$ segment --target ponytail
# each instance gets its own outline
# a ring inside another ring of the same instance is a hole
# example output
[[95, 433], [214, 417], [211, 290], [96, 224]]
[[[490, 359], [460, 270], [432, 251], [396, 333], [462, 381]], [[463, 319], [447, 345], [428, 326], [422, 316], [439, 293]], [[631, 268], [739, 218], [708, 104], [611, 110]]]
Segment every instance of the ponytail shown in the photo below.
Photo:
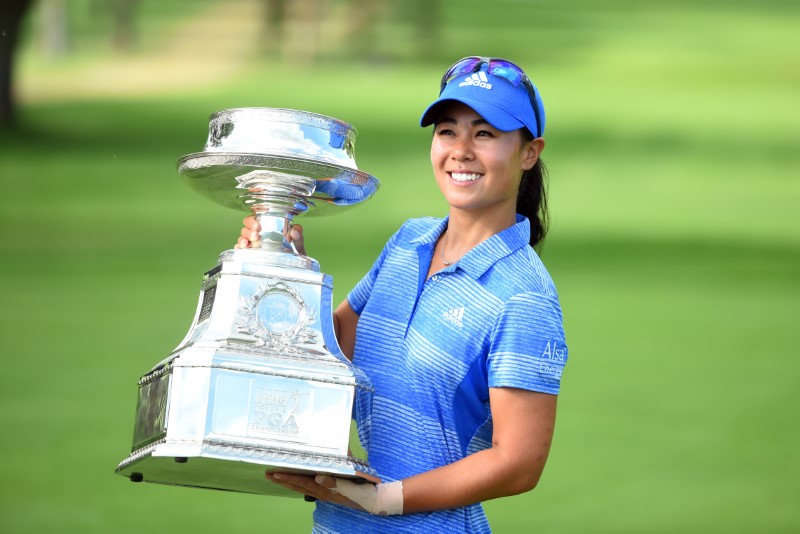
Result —
[[[517, 199], [517, 213], [528, 218], [530, 222], [530, 246], [540, 253], [549, 225], [549, 214], [547, 204], [547, 170], [542, 159], [537, 159], [534, 167], [522, 173]], [[535, 137], [526, 127], [520, 130], [524, 142], [532, 141]]]
[[540, 252], [548, 229], [549, 221], [549, 215], [547, 205], [547, 171], [543, 162], [540, 158], [533, 167], [522, 174], [517, 200], [517, 213], [528, 218], [530, 222], [530, 245]]

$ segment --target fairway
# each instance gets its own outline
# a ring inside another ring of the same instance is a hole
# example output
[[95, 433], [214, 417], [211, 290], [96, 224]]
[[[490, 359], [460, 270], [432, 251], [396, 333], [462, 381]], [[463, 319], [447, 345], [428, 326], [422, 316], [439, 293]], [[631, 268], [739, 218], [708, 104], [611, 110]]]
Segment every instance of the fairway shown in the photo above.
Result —
[[[0, 136], [0, 275], [4, 372], [0, 373], [1, 468], [0, 507], [5, 532], [310, 532], [312, 506], [300, 500], [128, 483], [113, 470], [129, 454], [138, 378], [174, 348], [190, 326], [203, 272], [213, 267], [220, 252], [233, 246], [244, 214], [218, 207], [190, 190], [175, 172], [176, 159], [203, 148], [210, 113], [230, 107], [263, 106], [301, 109], [337, 117], [357, 126], [357, 166], [382, 180], [377, 196], [362, 206], [328, 217], [303, 219], [309, 253], [334, 280], [337, 303], [366, 272], [388, 238], [406, 218], [446, 214], [428, 163], [430, 131], [418, 128], [419, 114], [436, 95], [439, 76], [450, 60], [476, 52], [476, 45], [457, 33], [482, 24], [498, 40], [484, 52], [513, 58], [535, 75], [548, 109], [545, 160], [550, 171], [552, 230], [541, 254], [559, 290], [570, 354], [564, 376], [554, 446], [539, 487], [527, 494], [485, 504], [493, 530], [499, 533], [668, 533], [797, 532], [800, 528], [800, 451], [797, 318], [800, 306], [800, 170], [797, 49], [798, 8], [789, 2], [680, 3], [651, 11], [621, 2], [595, 14], [586, 2], [542, 3], [541, 19], [500, 31], [522, 3], [526, 22], [536, 19], [537, 10], [522, 2], [502, 1], [499, 11], [480, 19], [481, 3], [444, 1], [443, 61], [371, 65], [330, 61], [313, 69], [297, 68], [253, 60], [220, 82], [198, 88], [113, 96], [23, 98], [20, 131]], [[27, 60], [22, 71], [29, 80], [46, 79], [45, 68]], [[540, 56], [527, 36], [533, 27], [547, 43]]]

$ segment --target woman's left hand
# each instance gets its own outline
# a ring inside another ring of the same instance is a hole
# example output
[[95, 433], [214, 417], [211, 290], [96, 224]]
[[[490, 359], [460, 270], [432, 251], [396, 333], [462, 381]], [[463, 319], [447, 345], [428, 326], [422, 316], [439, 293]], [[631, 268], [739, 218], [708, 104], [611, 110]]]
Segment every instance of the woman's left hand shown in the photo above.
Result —
[[402, 483], [398, 481], [390, 484], [374, 483], [365, 479], [355, 481], [324, 475], [308, 476], [283, 473], [266, 473], [267, 479], [293, 491], [298, 492], [315, 499], [338, 504], [358, 510], [374, 514], [391, 515], [402, 513], [403, 502], [402, 493]]
[[[312, 476], [298, 475], [286, 473], [266, 473], [267, 479], [286, 488], [314, 498], [318, 500], [335, 503], [366, 512], [365, 508], [341, 494], [336, 488], [336, 480], [334, 477], [322, 475]], [[364, 484], [375, 485], [370, 482], [365, 481]]]

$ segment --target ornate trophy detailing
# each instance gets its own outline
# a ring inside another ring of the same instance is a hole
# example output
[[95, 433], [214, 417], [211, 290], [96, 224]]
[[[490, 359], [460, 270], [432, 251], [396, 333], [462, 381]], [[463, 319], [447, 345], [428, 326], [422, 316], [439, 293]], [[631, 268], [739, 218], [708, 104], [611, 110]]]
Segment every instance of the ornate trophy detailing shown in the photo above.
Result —
[[351, 125], [325, 116], [300, 111], [263, 108], [241, 108], [221, 111], [211, 116], [205, 152], [231, 152], [260, 153], [267, 152], [285, 157], [292, 157], [322, 162], [357, 170], [354, 157], [356, 131]]
[[267, 449], [253, 446], [245, 443], [205, 440], [203, 444], [204, 448], [210, 452], [221, 453], [232, 453], [244, 456], [275, 460], [281, 462], [300, 463], [322, 467], [329, 466], [344, 467], [354, 463], [360, 471], [374, 476], [378, 476], [376, 471], [365, 462], [352, 456], [344, 456], [308, 453], [299, 452], [293, 449], [272, 447]]
[[117, 470], [120, 470], [150, 454], [156, 450], [159, 445], [166, 443], [166, 438], [161, 439], [132, 452], [130, 456], [118, 464]]
[[[317, 261], [299, 253], [288, 238], [292, 219], [299, 215], [332, 213], [368, 199], [378, 189], [378, 180], [356, 168], [354, 154], [356, 130], [342, 121], [306, 112], [263, 108], [225, 110], [211, 116], [208, 141], [202, 153], [189, 154], [178, 161], [178, 171], [190, 187], [221, 205], [255, 214], [261, 225], [259, 247], [221, 252], [218, 264], [204, 275], [195, 316], [186, 336], [169, 355], [140, 379], [133, 441], [130, 455], [118, 465], [116, 472], [135, 481], [282, 496], [300, 496], [264, 479], [264, 472], [281, 470], [355, 478], [365, 474], [376, 475], [365, 460], [353, 456], [351, 421], [355, 401], [369, 408], [374, 390], [366, 376], [343, 356], [335, 337], [332, 310], [332, 277], [321, 272]], [[369, 432], [369, 418], [358, 431]]]
[[235, 108], [216, 112], [210, 116], [210, 138], [214, 144], [222, 144], [220, 139], [229, 136], [233, 130], [235, 122], [240, 122], [242, 117], [252, 117], [257, 116], [261, 121], [266, 122], [272, 121], [289, 123], [295, 125], [303, 124], [325, 130], [329, 130], [335, 134], [353, 139], [353, 144], [358, 131], [353, 126], [333, 118], [304, 111], [276, 108]]
[[218, 264], [217, 266], [204, 274], [202, 285], [202, 289], [205, 290], [216, 283], [219, 279], [221, 275], [222, 265]]
[[[351, 386], [355, 384], [354, 380], [334, 377], [318, 376], [307, 374], [290, 373], [244, 365], [238, 365], [227, 363], [220, 363], [212, 365], [182, 365], [181, 368], [190, 369], [215, 369], [232, 371], [284, 378], [295, 379], [303, 381], [310, 381], [329, 384], [333, 384]], [[374, 391], [374, 388], [362, 387], [368, 391]]]
[[[218, 261], [222, 263], [237, 263], [244, 266], [251, 266], [256, 263], [296, 269], [301, 268], [308, 271], [319, 272], [319, 267], [317, 261], [306, 256], [285, 254], [279, 256], [267, 250], [255, 249], [228, 250], [221, 253]], [[312, 285], [318, 285], [332, 289], [330, 278], [326, 275], [321, 279], [310, 279], [293, 275], [290, 270], [280, 276], [282, 281], [289, 283]], [[258, 270], [242, 269], [234, 274], [241, 275], [246, 275], [253, 278], [274, 280], [274, 273], [264, 273]], [[285, 261], [288, 256], [291, 262]]]
[[133, 439], [134, 447], [149, 443], [163, 436], [166, 431], [166, 426], [170, 377], [169, 373], [159, 373], [158, 376], [152, 377], [139, 387], [139, 398], [137, 404], [137, 416], [134, 428], [134, 435]]
[[[218, 351], [219, 355], [228, 354], [245, 354], [249, 357], [255, 360], [272, 361], [283, 361], [287, 363], [293, 362], [298, 363], [307, 363], [309, 358], [313, 358], [315, 370], [321, 370], [328, 369], [341, 371], [348, 368], [337, 359], [329, 359], [325, 358], [331, 353], [326, 349], [322, 350], [316, 350], [312, 348], [302, 352], [284, 352], [270, 351], [258, 346], [254, 343], [250, 344], [227, 342], [219, 346]], [[374, 389], [367, 383], [361, 383], [358, 387], [366, 391], [374, 392]], [[268, 372], [264, 371], [264, 374], [276, 374]], [[302, 377], [309, 380], [312, 377]], [[317, 380], [325, 380], [322, 378], [317, 378]]]
[[[368, 463], [349, 455], [344, 456], [308, 453], [289, 448], [273, 447], [261, 447], [242, 442], [218, 440], [204, 440], [200, 441], [184, 440], [170, 440], [170, 444], [182, 447], [200, 446], [204, 452], [217, 455], [235, 456], [243, 458], [256, 458], [265, 462], [275, 462], [281, 464], [302, 464], [321, 468], [334, 466], [342, 469], [352, 464], [359, 472], [378, 477], [377, 472], [370, 467]], [[127, 458], [120, 463], [117, 469], [124, 469], [138, 460], [151, 454], [160, 446], [168, 443], [167, 439], [162, 439], [135, 451]]]
[[300, 345], [316, 343], [316, 333], [306, 327], [315, 321], [315, 310], [307, 307], [297, 291], [282, 281], [275, 284], [263, 284], [251, 298], [240, 296], [237, 324], [239, 331], [257, 337], [257, 346], [264, 346], [273, 350], [293, 352], [302, 352]]
[[158, 366], [153, 370], [149, 373], [145, 375], [139, 380], [138, 385], [141, 386], [153, 381], [157, 379], [170, 372], [171, 368], [170, 364], [168, 363], [163, 365]]
[[214, 297], [216, 293], [216, 284], [215, 284], [203, 290], [203, 299], [198, 319], [198, 323], [204, 321], [210, 317], [214, 300]]
[[301, 178], [310, 178], [314, 180], [314, 192], [302, 201], [317, 210], [295, 208], [298, 213], [313, 215], [324, 215], [329, 206], [350, 206], [366, 200], [377, 190], [378, 184], [377, 179], [363, 172], [345, 167], [299, 159], [283, 158], [253, 154], [229, 153], [219, 154], [199, 153], [187, 155], [179, 161], [178, 170], [191, 188], [204, 195], [212, 198], [218, 203], [233, 209], [248, 210], [259, 207], [258, 199], [241, 193], [237, 177], [256, 171], [266, 171], [274, 175], [294, 175]]
[[179, 160], [178, 171], [184, 173], [204, 169], [210, 167], [226, 165], [233, 163], [242, 167], [253, 167], [252, 171], [260, 171], [264, 168], [287, 171], [297, 171], [293, 173], [286, 172], [282, 174], [289, 175], [293, 174], [302, 177], [314, 177], [319, 175], [319, 179], [331, 179], [342, 173], [346, 175], [348, 170], [352, 172], [352, 176], [361, 178], [362, 183], [366, 183], [365, 173], [351, 169], [342, 169], [333, 165], [319, 162], [296, 158], [278, 157], [255, 154], [232, 152], [223, 154], [203, 153], [190, 154]]
[[259, 213], [279, 212], [285, 211], [293, 216], [308, 210], [309, 204], [306, 199], [312, 195], [315, 189], [314, 181], [310, 179], [301, 179], [300, 177], [274, 171], [255, 170], [237, 177], [237, 188], [248, 192], [238, 195], [244, 204], [251, 206]]

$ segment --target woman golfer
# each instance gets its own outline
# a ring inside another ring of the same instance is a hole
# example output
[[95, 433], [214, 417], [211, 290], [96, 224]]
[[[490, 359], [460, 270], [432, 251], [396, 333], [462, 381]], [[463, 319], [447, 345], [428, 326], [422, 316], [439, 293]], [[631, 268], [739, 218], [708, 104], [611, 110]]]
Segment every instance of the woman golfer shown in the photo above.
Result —
[[[392, 236], [374, 264], [334, 313], [339, 345], [356, 366], [367, 374], [375, 388], [371, 413], [357, 397], [354, 413], [369, 461], [383, 482], [359, 484], [329, 476], [267, 475], [270, 480], [318, 500], [314, 516], [314, 532], [450, 532], [490, 532], [481, 501], [530, 491], [537, 485], [551, 446], [561, 377], [567, 356], [560, 305], [553, 282], [533, 247], [545, 238], [547, 216], [542, 152], [545, 114], [539, 93], [522, 70], [508, 60], [470, 56], [455, 63], [442, 77], [440, 96], [422, 113], [421, 127], [434, 126], [430, 155], [435, 179], [449, 206], [448, 217], [409, 220]], [[253, 245], [259, 229], [255, 218], [247, 217], [237, 248]], [[302, 229], [295, 227], [291, 236], [302, 252]]]

